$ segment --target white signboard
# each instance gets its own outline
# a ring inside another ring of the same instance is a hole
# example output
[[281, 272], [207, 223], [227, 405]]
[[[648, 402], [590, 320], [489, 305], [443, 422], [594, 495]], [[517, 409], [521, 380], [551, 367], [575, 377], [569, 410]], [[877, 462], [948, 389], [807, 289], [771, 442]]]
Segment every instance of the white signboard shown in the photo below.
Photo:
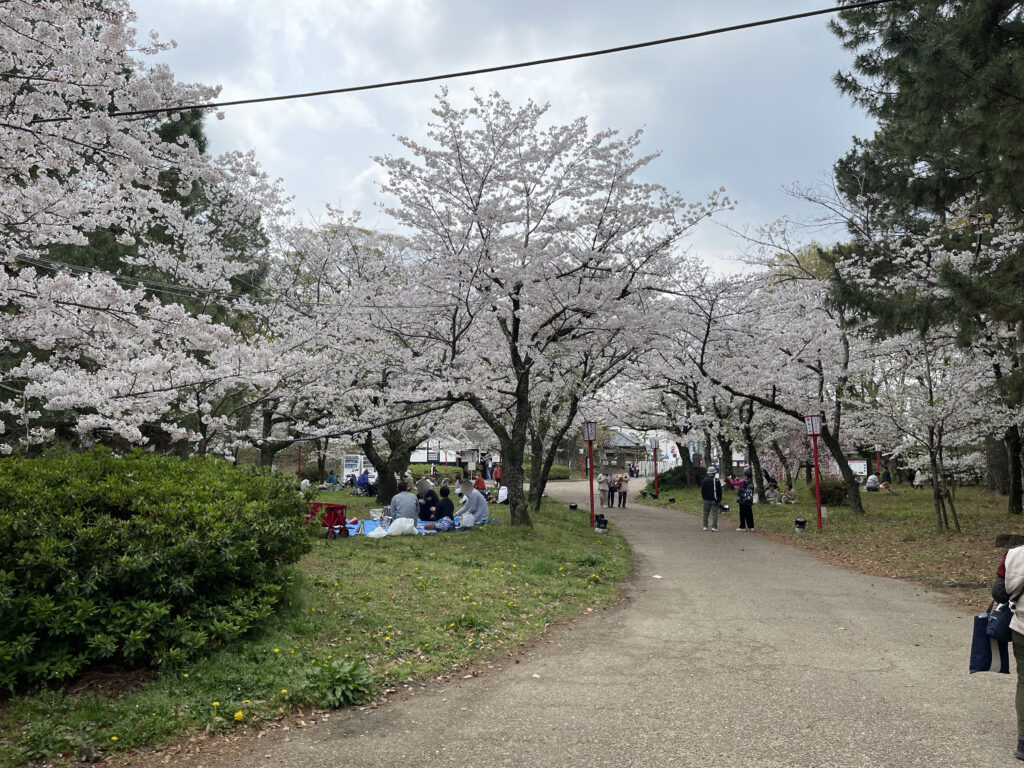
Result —
[[863, 459], [858, 459], [856, 460], [849, 460], [849, 465], [853, 473], [856, 475], [866, 476], [868, 472], [867, 460]]
[[592, 441], [596, 440], [597, 434], [597, 422], [583, 422], [581, 426], [583, 435], [583, 440], [588, 441]]
[[805, 416], [805, 424], [807, 432], [807, 435], [821, 435], [821, 425], [822, 421], [820, 413], [815, 415], [811, 415]]
[[658, 444], [659, 442], [657, 438], [651, 438], [649, 441], [649, 452], [653, 455], [657, 454], [658, 450]]

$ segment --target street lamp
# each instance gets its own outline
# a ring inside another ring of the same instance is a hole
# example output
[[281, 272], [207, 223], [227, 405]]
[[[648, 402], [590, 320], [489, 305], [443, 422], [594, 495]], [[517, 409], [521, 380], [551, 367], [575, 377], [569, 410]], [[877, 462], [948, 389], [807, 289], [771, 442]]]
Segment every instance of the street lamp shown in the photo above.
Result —
[[581, 424], [583, 440], [588, 443], [589, 455], [589, 469], [588, 474], [589, 478], [590, 498], [590, 526], [593, 530], [595, 523], [593, 472], [594, 465], [593, 458], [593, 443], [596, 439], [597, 435], [597, 423], [592, 421], [588, 421]]
[[820, 484], [817, 439], [821, 435], [822, 421], [821, 414], [805, 415], [805, 424], [808, 436], [812, 436], [815, 476], [817, 517], [817, 528], [820, 533], [822, 530], [822, 521], [820, 495]]
[[649, 447], [653, 456], [654, 466], [654, 498], [658, 497], [658, 463], [659, 442], [656, 436], [649, 440]]

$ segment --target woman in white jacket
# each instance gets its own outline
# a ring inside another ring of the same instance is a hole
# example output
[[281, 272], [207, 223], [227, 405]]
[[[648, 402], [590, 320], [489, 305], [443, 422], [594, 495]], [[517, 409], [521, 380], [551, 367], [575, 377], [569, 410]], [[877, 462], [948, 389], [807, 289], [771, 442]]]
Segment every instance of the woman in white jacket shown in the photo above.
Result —
[[[1000, 603], [1008, 603], [1013, 598], [1019, 598], [1024, 589], [1024, 545], [1009, 550], [997, 570], [997, 577], [992, 588], [993, 599]], [[1010, 626], [1013, 649], [1017, 670], [1017, 681], [1015, 701], [1018, 728], [1017, 747], [1014, 756], [1024, 761], [1024, 610], [1021, 614], [1015, 611], [1012, 616]]]
[[603, 473], [598, 473], [597, 478], [599, 493], [600, 508], [606, 508], [606, 501], [608, 493], [608, 477]]

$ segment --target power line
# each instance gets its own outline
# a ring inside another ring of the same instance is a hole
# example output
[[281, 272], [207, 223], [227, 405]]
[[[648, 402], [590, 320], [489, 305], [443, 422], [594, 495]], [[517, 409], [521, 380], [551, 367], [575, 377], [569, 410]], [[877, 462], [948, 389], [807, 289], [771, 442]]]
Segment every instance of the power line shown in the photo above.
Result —
[[[749, 22], [670, 37], [590, 51], [455, 72], [332, 89], [274, 96], [209, 103], [136, 110], [116, 111], [109, 115], [130, 117], [165, 114], [202, 109], [216, 109], [233, 106], [299, 99], [380, 89], [452, 79], [537, 66], [606, 55], [690, 40], [846, 11], [890, 4], [896, 0], [864, 0], [864, 1]], [[36, 118], [31, 123], [40, 123], [70, 121], [70, 117]]]

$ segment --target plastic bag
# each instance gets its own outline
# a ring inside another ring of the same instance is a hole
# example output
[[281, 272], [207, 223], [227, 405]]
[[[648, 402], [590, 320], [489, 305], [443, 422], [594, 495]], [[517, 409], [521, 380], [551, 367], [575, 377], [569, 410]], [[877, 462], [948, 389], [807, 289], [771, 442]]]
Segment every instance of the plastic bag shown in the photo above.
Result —
[[378, 526], [365, 535], [369, 538], [382, 538], [388, 535], [388, 529], [381, 526]]
[[416, 535], [417, 532], [415, 520], [411, 518], [398, 518], [392, 522], [388, 530], [388, 535], [392, 536], [405, 535]]

